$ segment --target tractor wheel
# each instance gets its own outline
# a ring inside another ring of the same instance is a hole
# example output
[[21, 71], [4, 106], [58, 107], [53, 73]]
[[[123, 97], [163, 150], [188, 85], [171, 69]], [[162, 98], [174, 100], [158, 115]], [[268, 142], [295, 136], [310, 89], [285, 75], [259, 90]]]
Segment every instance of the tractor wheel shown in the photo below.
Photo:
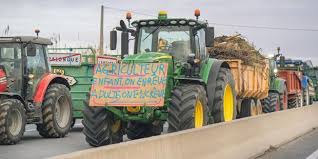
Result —
[[314, 97], [311, 97], [310, 99], [310, 103], [308, 104], [312, 105], [314, 101], [314, 98], [313, 100]]
[[282, 94], [281, 93], [279, 97], [280, 101], [280, 110], [287, 110], [288, 108], [288, 94], [286, 84], [284, 87], [284, 92]]
[[266, 98], [262, 100], [263, 110], [264, 113], [269, 113], [273, 112], [278, 111], [280, 110], [280, 106], [279, 95], [278, 93], [272, 93], [270, 92]]
[[48, 88], [45, 94], [43, 102], [42, 109], [43, 123], [41, 124], [37, 124], [37, 129], [40, 135], [44, 137], [51, 138], [57, 138], [64, 137], [69, 131], [70, 130], [73, 118], [72, 115], [72, 103], [71, 96], [69, 90], [65, 85], [59, 84], [53, 84], [48, 87]]
[[259, 115], [263, 113], [263, 112], [262, 108], [263, 110], [262, 106], [263, 107], [260, 99], [255, 99], [255, 102], [257, 110], [257, 114]]
[[113, 117], [112, 115], [106, 108], [102, 107], [90, 107], [88, 104], [88, 100], [84, 101], [85, 107], [83, 111], [83, 118], [82, 122], [84, 127], [83, 132], [86, 138], [86, 142], [90, 145], [95, 147], [112, 144], [122, 142], [123, 140], [123, 136], [122, 125], [121, 121], [113, 121]]
[[242, 101], [241, 108], [240, 116], [241, 118], [245, 117], [254, 116], [258, 115], [258, 111], [255, 103], [253, 99], [245, 99]]
[[148, 124], [136, 122], [129, 122], [126, 131], [127, 129], [127, 137], [132, 140], [144, 138], [153, 136], [160, 135], [163, 130], [163, 123], [157, 124], [159, 125]]
[[288, 99], [288, 108], [290, 109], [299, 107], [299, 105], [300, 103], [298, 98], [296, 97], [297, 98]]
[[26, 120], [25, 110], [23, 105], [19, 100], [15, 99], [4, 99], [0, 101], [0, 144], [8, 145], [12, 145], [18, 143], [21, 139], [25, 130]]
[[207, 104], [207, 97], [206, 92], [204, 87], [200, 85], [188, 84], [186, 85], [177, 86], [177, 87], [173, 89], [169, 107], [168, 108], [168, 125], [169, 123], [168, 130], [170, 132], [174, 132], [187, 129], [194, 128], [199, 128], [203, 126], [208, 124], [208, 116], [209, 110]]
[[304, 97], [305, 99], [304, 106], [306, 106], [310, 105], [310, 98], [309, 91], [309, 87], [307, 87], [304, 92]]
[[217, 76], [216, 86], [214, 98], [214, 105], [212, 108], [212, 115], [215, 123], [227, 121], [230, 121], [236, 119], [237, 112], [236, 107], [236, 101], [235, 86], [235, 82], [231, 73], [230, 69], [224, 68], [220, 68], [220, 70]]

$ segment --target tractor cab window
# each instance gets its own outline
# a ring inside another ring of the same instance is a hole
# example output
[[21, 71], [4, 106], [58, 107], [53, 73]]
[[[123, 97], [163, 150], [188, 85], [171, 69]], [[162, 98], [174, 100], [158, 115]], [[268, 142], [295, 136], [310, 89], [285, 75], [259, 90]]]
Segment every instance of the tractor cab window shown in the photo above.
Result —
[[[36, 55], [34, 56], [27, 56], [27, 74], [33, 76], [32, 80], [32, 84], [30, 88], [29, 89], [28, 87], [29, 91], [34, 92], [35, 88], [37, 85], [42, 76], [46, 73], [48, 73], [48, 68], [47, 66], [45, 53], [46, 49], [44, 46], [36, 44], [35, 46], [36, 48]], [[31, 92], [30, 94], [32, 94]]]
[[152, 52], [156, 52], [169, 53], [177, 60], [183, 60], [187, 59], [188, 55], [192, 52], [191, 49], [190, 35], [191, 35], [189, 26], [149, 26], [147, 27], [141, 27], [139, 36], [137, 49], [138, 53]]
[[8, 79], [7, 81], [9, 82], [8, 86], [9, 86], [8, 90], [20, 93], [21, 89], [22, 77], [22, 69], [21, 50], [21, 46], [20, 44], [8, 43], [1, 43], [0, 46], [0, 65], [5, 69], [6, 75]]

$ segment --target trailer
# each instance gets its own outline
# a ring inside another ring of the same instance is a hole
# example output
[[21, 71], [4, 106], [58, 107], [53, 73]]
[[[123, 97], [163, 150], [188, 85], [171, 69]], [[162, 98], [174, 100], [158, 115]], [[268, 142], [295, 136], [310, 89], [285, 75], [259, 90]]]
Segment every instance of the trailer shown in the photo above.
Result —
[[236, 59], [238, 60], [224, 60], [228, 62], [235, 81], [235, 89], [237, 94], [238, 110], [239, 117], [244, 117], [257, 115], [262, 113], [262, 107], [261, 100], [268, 96], [269, 88], [269, 64], [267, 60], [264, 60], [265, 65], [250, 65], [244, 64], [242, 60]]
[[91, 48], [49, 48], [48, 50], [49, 52], [48, 57], [51, 67], [52, 73], [62, 75], [67, 79], [69, 84], [71, 87], [71, 91], [73, 106], [73, 125], [76, 119], [83, 119], [82, 111], [84, 107], [83, 101], [86, 99], [91, 87], [93, 76], [93, 71], [95, 64], [100, 63], [117, 63], [117, 57], [107, 56], [97, 56], [95, 49]]

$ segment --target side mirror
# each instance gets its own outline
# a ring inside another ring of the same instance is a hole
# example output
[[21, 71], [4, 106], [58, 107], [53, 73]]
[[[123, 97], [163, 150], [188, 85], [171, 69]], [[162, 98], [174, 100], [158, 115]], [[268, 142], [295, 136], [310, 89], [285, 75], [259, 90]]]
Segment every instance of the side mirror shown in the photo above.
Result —
[[214, 27], [207, 27], [205, 31], [205, 41], [206, 47], [213, 47], [214, 45]]
[[117, 42], [117, 31], [113, 30], [114, 31], [110, 31], [110, 50], [116, 50]]
[[129, 49], [129, 33], [124, 31], [121, 33], [121, 57], [124, 58], [124, 55], [128, 55]]
[[27, 56], [36, 56], [36, 48], [34, 44], [29, 44], [27, 47]]

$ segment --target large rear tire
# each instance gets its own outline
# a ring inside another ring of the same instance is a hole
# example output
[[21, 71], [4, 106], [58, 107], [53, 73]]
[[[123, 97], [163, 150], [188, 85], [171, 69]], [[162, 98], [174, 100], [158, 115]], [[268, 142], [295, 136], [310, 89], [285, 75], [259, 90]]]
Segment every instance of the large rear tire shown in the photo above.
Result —
[[18, 143], [21, 139], [25, 130], [26, 120], [25, 110], [23, 105], [19, 100], [15, 99], [4, 99], [0, 101], [0, 144], [7, 145], [12, 145]]
[[43, 102], [42, 109], [43, 123], [41, 124], [37, 124], [37, 129], [40, 135], [47, 138], [58, 138], [63, 137], [68, 134], [70, 130], [73, 118], [72, 115], [72, 101], [71, 96], [69, 90], [65, 85], [61, 84], [53, 84], [48, 87], [48, 88], [45, 94]]
[[107, 109], [103, 107], [91, 107], [88, 105], [88, 101], [87, 100], [83, 102], [85, 106], [83, 112], [83, 118], [82, 122], [84, 127], [83, 132], [85, 136], [86, 142], [90, 145], [95, 147], [112, 144], [122, 142], [123, 140], [122, 122], [118, 120], [115, 121], [111, 113], [112, 112], [107, 111]]
[[201, 85], [189, 84], [178, 86], [172, 91], [172, 95], [168, 109], [168, 125], [169, 123], [168, 132], [174, 132], [187, 129], [194, 128], [199, 128], [203, 126], [208, 124], [208, 116], [209, 110], [207, 104], [207, 97], [205, 88]]
[[236, 101], [235, 86], [235, 82], [231, 72], [230, 69], [224, 68], [220, 68], [220, 70], [217, 76], [215, 92], [214, 99], [214, 105], [212, 108], [212, 114], [214, 121], [212, 122], [217, 123], [226, 121], [230, 121], [236, 119], [237, 112], [236, 107]]
[[266, 98], [262, 100], [263, 110], [264, 113], [269, 113], [281, 110], [279, 109], [280, 107], [279, 94], [277, 93], [270, 92]]
[[127, 129], [127, 137], [132, 140], [149, 137], [153, 136], [160, 135], [163, 130], [163, 123], [159, 123], [158, 125], [148, 124], [136, 122], [129, 122], [126, 131]]

